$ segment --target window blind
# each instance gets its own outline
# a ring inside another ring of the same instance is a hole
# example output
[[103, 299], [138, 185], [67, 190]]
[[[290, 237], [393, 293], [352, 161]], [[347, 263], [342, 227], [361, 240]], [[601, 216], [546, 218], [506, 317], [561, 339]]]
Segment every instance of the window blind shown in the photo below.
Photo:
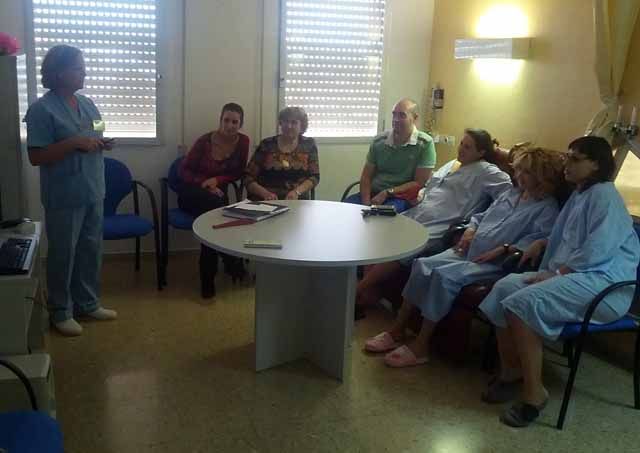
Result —
[[385, 0], [285, 0], [283, 9], [284, 37], [282, 48], [281, 88], [285, 105], [303, 107], [309, 115], [309, 129], [306, 135], [317, 137], [359, 137], [376, 135], [378, 131], [378, 117], [380, 97], [384, 33]]
[[[156, 104], [157, 82], [156, 33], [156, 0], [123, 0], [101, 1], [59, 0], [32, 0], [36, 64], [38, 75], [43, 58], [50, 47], [59, 44], [68, 44], [83, 50], [87, 75], [82, 93], [93, 100], [102, 114], [106, 126], [105, 137], [155, 138], [157, 113]], [[38, 97], [46, 92], [38, 83]]]

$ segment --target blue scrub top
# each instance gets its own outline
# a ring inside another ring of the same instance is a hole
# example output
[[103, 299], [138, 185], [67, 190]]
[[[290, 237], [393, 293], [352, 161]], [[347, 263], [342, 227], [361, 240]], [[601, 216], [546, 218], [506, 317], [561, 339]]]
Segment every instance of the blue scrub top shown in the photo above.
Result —
[[[82, 152], [78, 151], [69, 154], [62, 160], [52, 164], [40, 165], [41, 202], [46, 209], [59, 209], [80, 207], [102, 201], [105, 195], [104, 166], [102, 151]], [[62, 98], [52, 91], [48, 92], [30, 106], [24, 120], [27, 124], [27, 144], [29, 148], [42, 148], [76, 135], [102, 138], [102, 132], [94, 130], [94, 120], [101, 120], [100, 114], [94, 103], [87, 97], [75, 93], [79, 109], [75, 111]]]

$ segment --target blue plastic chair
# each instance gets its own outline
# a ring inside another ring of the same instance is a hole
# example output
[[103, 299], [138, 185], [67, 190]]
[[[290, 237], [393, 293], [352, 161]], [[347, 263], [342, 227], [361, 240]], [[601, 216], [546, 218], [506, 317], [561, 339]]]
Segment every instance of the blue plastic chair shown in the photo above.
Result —
[[[605, 324], [599, 324], [591, 323], [593, 314], [603, 299], [609, 294], [624, 287], [635, 286], [633, 298], [631, 305], [631, 310], [638, 310], [640, 306], [640, 262], [636, 274], [636, 279], [615, 283], [607, 287], [594, 297], [587, 308], [582, 322], [568, 323], [564, 326], [563, 330], [558, 339], [563, 342], [563, 354], [567, 356], [570, 373], [565, 387], [563, 399], [556, 425], [557, 430], [562, 430], [571, 396], [579, 363], [587, 336], [591, 334], [604, 333], [635, 332], [636, 338], [634, 356], [634, 408], [640, 411], [640, 316], [631, 311], [617, 321]], [[634, 223], [635, 232], [640, 236], [640, 224]]]
[[38, 411], [37, 403], [33, 389], [28, 379], [20, 369], [12, 363], [0, 358], [0, 366], [8, 369], [17, 376], [25, 388], [29, 397], [33, 411], [27, 411], [0, 413], [0, 451], [27, 453], [63, 453], [63, 438], [57, 421], [46, 414]]
[[[640, 316], [632, 311], [640, 310], [640, 262], [636, 274], [636, 280], [632, 280], [615, 283], [606, 288], [593, 298], [586, 310], [583, 321], [574, 323], [567, 323], [558, 339], [563, 343], [563, 353], [567, 358], [570, 371], [569, 377], [565, 386], [564, 395], [556, 425], [557, 429], [562, 431], [580, 359], [587, 336], [591, 334], [604, 333], [635, 332], [636, 336], [634, 356], [634, 408], [640, 411]], [[620, 319], [614, 322], [605, 324], [595, 324], [590, 322], [596, 309], [606, 295], [621, 288], [635, 285], [635, 289], [630, 312]], [[484, 363], [483, 367], [488, 370], [493, 368], [496, 352], [494, 326], [491, 325], [490, 332], [485, 344]], [[462, 290], [476, 286], [487, 286], [485, 290], [475, 288], [471, 289], [482, 293], [470, 309], [476, 311], [477, 318], [484, 322], [487, 322], [483, 314], [476, 310], [479, 304], [495, 282], [484, 281], [471, 285]], [[634, 223], [635, 232], [640, 236], [640, 224]], [[514, 264], [521, 255], [514, 255]]]
[[[597, 295], [589, 305], [582, 322], [578, 323], [567, 323], [558, 339], [565, 342], [564, 347], [570, 369], [570, 373], [565, 389], [561, 408], [556, 426], [560, 431], [563, 427], [580, 359], [586, 338], [590, 334], [600, 333], [635, 332], [636, 336], [634, 359], [634, 408], [640, 411], [640, 316], [630, 312], [622, 318], [614, 322], [605, 324], [594, 324], [590, 322], [594, 312], [606, 295], [623, 287], [636, 286], [631, 307], [636, 310], [640, 301], [640, 264], [636, 276], [636, 280], [625, 281], [612, 284]], [[640, 233], [640, 227], [635, 225], [636, 231]]]
[[[161, 279], [162, 275], [159, 227], [157, 207], [154, 195], [150, 188], [141, 182], [133, 179], [131, 174], [126, 165], [119, 161], [111, 158], [105, 158], [105, 174], [106, 194], [104, 202], [104, 223], [103, 236], [104, 240], [115, 240], [135, 238], [136, 246], [135, 270], [140, 271], [140, 238], [153, 231], [154, 235], [156, 261], [157, 283], [158, 290], [162, 289]], [[143, 188], [147, 193], [151, 207], [153, 218], [153, 223], [140, 216], [138, 187]], [[133, 192], [134, 214], [117, 214], [117, 209], [122, 200]]]
[[[168, 194], [169, 190], [177, 193], [182, 182], [179, 175], [179, 170], [183, 157], [179, 157], [171, 164], [167, 177], [160, 178], [161, 190], [161, 215], [162, 259], [162, 274], [161, 281], [163, 286], [167, 286], [167, 276], [169, 241], [169, 226], [181, 230], [191, 230], [195, 218], [189, 214], [177, 207], [173, 208], [168, 208]], [[227, 187], [227, 192], [233, 187], [236, 200], [241, 200], [243, 187], [232, 181]]]

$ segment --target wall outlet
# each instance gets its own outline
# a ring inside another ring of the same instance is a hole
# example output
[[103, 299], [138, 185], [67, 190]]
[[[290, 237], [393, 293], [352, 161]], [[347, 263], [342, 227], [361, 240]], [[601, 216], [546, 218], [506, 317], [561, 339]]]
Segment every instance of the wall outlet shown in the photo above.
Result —
[[454, 136], [440, 136], [440, 142], [445, 144], [449, 146], [455, 146], [456, 142], [456, 137]]

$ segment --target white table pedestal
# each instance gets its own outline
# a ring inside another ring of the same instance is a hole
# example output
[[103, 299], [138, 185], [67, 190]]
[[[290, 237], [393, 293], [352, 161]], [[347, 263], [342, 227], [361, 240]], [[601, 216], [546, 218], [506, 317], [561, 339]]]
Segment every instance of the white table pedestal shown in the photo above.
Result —
[[284, 265], [257, 262], [256, 282], [255, 323], [256, 369], [259, 371], [301, 358], [306, 358], [333, 377], [343, 381], [346, 370], [351, 369], [347, 362], [350, 356], [351, 335], [353, 322], [356, 282], [356, 267], [317, 267]]
[[[362, 217], [363, 206], [345, 203], [314, 200], [278, 200], [277, 204], [290, 207], [288, 212], [254, 224], [218, 229], [212, 227], [229, 221], [220, 208], [197, 217], [193, 225], [194, 234], [200, 242], [221, 252], [255, 261], [257, 270], [255, 320], [256, 370], [263, 370], [301, 358], [307, 358], [331, 376], [343, 381], [349, 369], [350, 347], [355, 298], [357, 266], [398, 260], [420, 252], [428, 240], [427, 229], [414, 220], [402, 215], [391, 217]], [[282, 245], [281, 249], [245, 248], [245, 240], [279, 241]]]

